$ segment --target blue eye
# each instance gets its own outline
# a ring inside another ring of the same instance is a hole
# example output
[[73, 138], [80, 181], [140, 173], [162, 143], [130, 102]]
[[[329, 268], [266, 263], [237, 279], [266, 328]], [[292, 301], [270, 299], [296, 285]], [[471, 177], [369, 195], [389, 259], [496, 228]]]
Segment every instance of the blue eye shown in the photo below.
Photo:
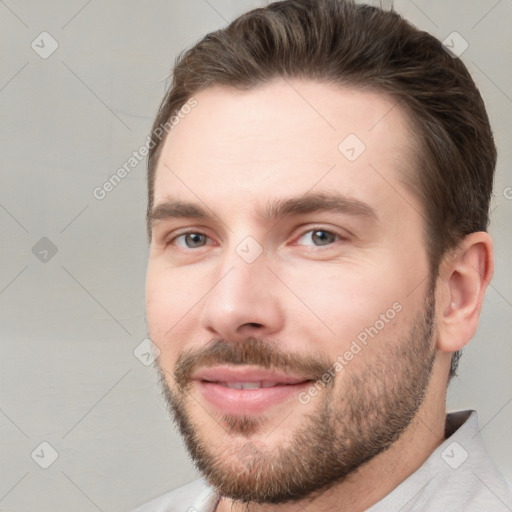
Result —
[[[341, 239], [339, 235], [333, 232], [322, 229], [312, 229], [303, 233], [297, 240], [297, 245], [315, 246], [317, 247], [328, 246]], [[186, 232], [173, 238], [169, 243], [185, 249], [194, 249], [206, 246], [208, 241], [209, 237], [203, 233], [190, 231], [192, 232]]]
[[[322, 246], [328, 245], [333, 243], [339, 239], [340, 237], [336, 234], [326, 230], [320, 229], [314, 229], [306, 232], [297, 240], [299, 241], [308, 235], [313, 244], [313, 245]], [[309, 244], [303, 244], [306, 245], [311, 245]]]
[[[172, 241], [174, 242], [178, 240], [183, 238], [185, 242], [185, 248], [194, 248], [201, 247], [205, 244], [202, 242], [206, 242], [207, 236], [201, 233], [189, 232], [190, 233], [185, 233], [176, 237]], [[183, 247], [183, 245], [180, 246]]]

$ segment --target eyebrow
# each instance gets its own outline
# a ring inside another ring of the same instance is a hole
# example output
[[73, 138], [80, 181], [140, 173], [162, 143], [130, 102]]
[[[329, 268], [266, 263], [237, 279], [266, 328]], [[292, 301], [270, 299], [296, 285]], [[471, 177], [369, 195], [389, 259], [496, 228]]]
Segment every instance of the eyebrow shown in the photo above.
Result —
[[[268, 202], [263, 211], [257, 211], [257, 215], [265, 221], [274, 221], [290, 215], [300, 215], [326, 211], [370, 218], [376, 221], [378, 217], [374, 209], [366, 203], [357, 199], [337, 194], [315, 193], [297, 197], [281, 198]], [[156, 222], [173, 218], [191, 218], [201, 220], [213, 219], [216, 215], [208, 213], [206, 209], [196, 204], [183, 201], [168, 200], [153, 207], [147, 216], [148, 228], [152, 228]]]

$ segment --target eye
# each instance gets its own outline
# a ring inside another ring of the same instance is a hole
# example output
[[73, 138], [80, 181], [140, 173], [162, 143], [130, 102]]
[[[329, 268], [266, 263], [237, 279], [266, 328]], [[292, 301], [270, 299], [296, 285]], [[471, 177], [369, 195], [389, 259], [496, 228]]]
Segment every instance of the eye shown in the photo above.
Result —
[[[204, 246], [206, 241], [208, 238], [206, 234], [195, 232], [188, 232], [177, 236], [172, 239], [169, 243], [174, 244], [178, 246], [183, 248], [190, 249], [196, 248]], [[179, 240], [183, 243], [178, 243]]]
[[313, 244], [306, 243], [303, 245], [310, 245], [323, 246], [331, 244], [342, 238], [337, 234], [327, 230], [321, 229], [313, 229], [306, 232], [300, 236], [297, 240], [298, 244], [302, 240], [310, 240]]

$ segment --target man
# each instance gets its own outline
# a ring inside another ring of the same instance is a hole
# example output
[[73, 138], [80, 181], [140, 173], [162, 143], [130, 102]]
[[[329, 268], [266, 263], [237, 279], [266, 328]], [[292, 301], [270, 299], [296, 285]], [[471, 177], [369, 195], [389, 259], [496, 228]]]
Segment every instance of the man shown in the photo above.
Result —
[[342, 0], [288, 0], [246, 13], [224, 29], [208, 35], [177, 60], [172, 84], [154, 123], [148, 173], [150, 250], [146, 291], [148, 329], [159, 354], [157, 364], [166, 400], [193, 460], [204, 477], [141, 506], [137, 511], [280, 511], [512, 511], [512, 490], [484, 452], [476, 410], [445, 414], [446, 387], [456, 370], [460, 350], [475, 334], [484, 294], [493, 274], [493, 246], [486, 229], [497, 153], [483, 102], [465, 66], [430, 35], [416, 29], [396, 14]]

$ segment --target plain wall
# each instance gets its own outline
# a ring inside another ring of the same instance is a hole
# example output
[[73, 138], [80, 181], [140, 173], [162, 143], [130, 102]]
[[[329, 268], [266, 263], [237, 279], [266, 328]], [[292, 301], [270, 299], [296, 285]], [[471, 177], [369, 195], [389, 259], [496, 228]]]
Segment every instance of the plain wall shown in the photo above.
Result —
[[[92, 194], [145, 143], [177, 53], [250, 8], [266, 3], [253, 0], [91, 1], [0, 2], [2, 62], [0, 70], [0, 138], [1, 142], [0, 227], [1, 232], [0, 301], [1, 350], [0, 367], [0, 510], [12, 512], [71, 510], [75, 512], [103, 511], [120, 512], [198, 477], [161, 399], [156, 370], [141, 363], [132, 352], [147, 337], [144, 313], [144, 287], [147, 246], [144, 219], [146, 203], [145, 162], [140, 163], [100, 201]], [[489, 0], [397, 0], [394, 7], [413, 23], [442, 39], [457, 30], [470, 45], [462, 56], [484, 96], [499, 151], [491, 230], [495, 242], [496, 272], [485, 301], [478, 333], [464, 350], [458, 374], [448, 391], [448, 410], [477, 409], [487, 450], [505, 477], [512, 482], [512, 348], [509, 337], [512, 330], [511, 230], [512, 222], [512, 115], [511, 36], [512, 2]], [[59, 456], [47, 470], [39, 466], [51, 462], [52, 450], [41, 442], [50, 444]], [[57, 51], [42, 59], [53, 43], [45, 31], [58, 43]]]

